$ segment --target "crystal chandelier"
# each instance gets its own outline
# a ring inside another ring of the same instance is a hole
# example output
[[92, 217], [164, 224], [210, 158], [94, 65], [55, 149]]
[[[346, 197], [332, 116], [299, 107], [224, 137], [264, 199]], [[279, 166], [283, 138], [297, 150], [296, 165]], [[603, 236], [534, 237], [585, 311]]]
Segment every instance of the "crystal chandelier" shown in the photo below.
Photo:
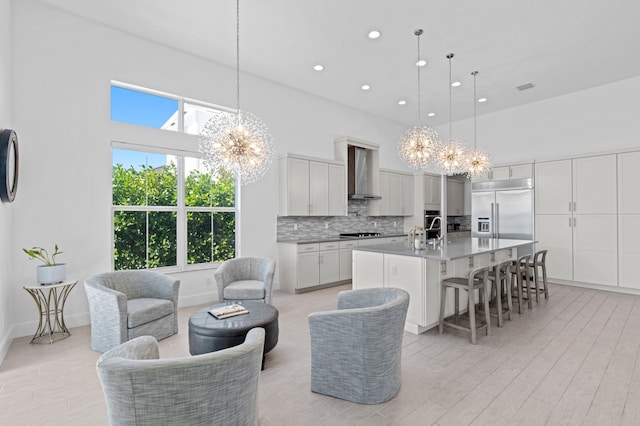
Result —
[[216, 177], [223, 171], [235, 174], [243, 185], [256, 182], [266, 174], [273, 160], [274, 152], [272, 137], [267, 127], [261, 119], [254, 115], [240, 109], [240, 72], [239, 33], [240, 23], [239, 0], [236, 0], [236, 113], [222, 112], [215, 115], [205, 125], [200, 136], [199, 149], [202, 154], [204, 162], [212, 176]]
[[[438, 134], [434, 129], [424, 126], [417, 125], [410, 128], [404, 133], [398, 143], [398, 155], [411, 169], [421, 169], [425, 168], [434, 162], [439, 145]], [[418, 123], [421, 119], [421, 105], [420, 78], [421, 66], [418, 66]], [[420, 61], [420, 37], [423, 33], [423, 29], [418, 29], [413, 33], [417, 36], [418, 56], [418, 61]]]
[[436, 166], [441, 173], [447, 175], [451, 175], [463, 173], [465, 171], [466, 149], [465, 145], [460, 141], [453, 139], [452, 134], [452, 88], [451, 65], [451, 60], [455, 55], [451, 53], [446, 56], [449, 61], [449, 127], [449, 139], [442, 142], [436, 160]]
[[491, 168], [491, 160], [489, 154], [483, 149], [477, 147], [477, 105], [476, 82], [478, 71], [475, 71], [470, 74], [474, 76], [474, 148], [467, 153], [466, 164], [466, 174], [468, 178], [480, 177], [481, 176], [486, 176]]

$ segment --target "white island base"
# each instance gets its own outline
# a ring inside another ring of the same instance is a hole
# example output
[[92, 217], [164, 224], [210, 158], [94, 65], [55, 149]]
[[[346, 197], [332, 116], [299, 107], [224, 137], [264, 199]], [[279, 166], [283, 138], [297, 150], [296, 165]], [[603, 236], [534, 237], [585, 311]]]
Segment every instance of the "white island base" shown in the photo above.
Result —
[[[466, 277], [469, 270], [478, 267], [496, 264], [509, 259], [515, 260], [517, 256], [516, 247], [532, 245], [532, 241], [519, 240], [464, 238], [454, 239], [437, 247], [424, 250], [414, 250], [409, 248], [407, 243], [399, 243], [376, 246], [354, 247], [352, 268], [353, 276], [353, 288], [394, 287], [406, 290], [410, 296], [410, 300], [405, 327], [406, 331], [415, 334], [420, 334], [438, 325], [439, 317], [441, 279], [449, 277]], [[454, 289], [448, 289], [445, 316], [454, 314]], [[462, 312], [467, 303], [466, 292], [460, 292], [460, 307]]]

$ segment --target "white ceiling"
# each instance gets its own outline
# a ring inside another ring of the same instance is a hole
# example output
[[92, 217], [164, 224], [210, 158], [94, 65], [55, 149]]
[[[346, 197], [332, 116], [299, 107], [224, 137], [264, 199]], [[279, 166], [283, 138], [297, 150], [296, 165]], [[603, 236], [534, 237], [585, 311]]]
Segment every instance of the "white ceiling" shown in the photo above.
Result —
[[[478, 115], [640, 75], [640, 2], [636, 0], [253, 0], [241, 0], [241, 69], [337, 102], [409, 125], [417, 123], [417, 41], [413, 31], [419, 28], [425, 30], [421, 40], [422, 55], [430, 62], [421, 74], [423, 122], [432, 126], [449, 122], [448, 53], [454, 53], [452, 78], [464, 84], [453, 90], [453, 121], [473, 116], [473, 71], [478, 70], [478, 97], [488, 97], [488, 102], [478, 105]], [[134, 34], [235, 67], [235, 0], [38, 0], [44, 3]], [[368, 40], [367, 33], [378, 28], [383, 34], [378, 40]], [[520, 92], [514, 87], [531, 82], [535, 89]], [[317, 62], [325, 65], [325, 71], [316, 72], [312, 68]], [[359, 88], [365, 82], [373, 88], [366, 93]], [[398, 106], [399, 99], [407, 99], [407, 106]], [[426, 112], [436, 112], [436, 117], [426, 118]]]

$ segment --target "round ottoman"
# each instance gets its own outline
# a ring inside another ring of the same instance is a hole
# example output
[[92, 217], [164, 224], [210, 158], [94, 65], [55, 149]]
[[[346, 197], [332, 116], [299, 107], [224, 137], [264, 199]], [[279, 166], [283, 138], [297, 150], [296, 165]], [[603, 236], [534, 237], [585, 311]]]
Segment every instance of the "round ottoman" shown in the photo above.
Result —
[[[201, 309], [192, 315], [189, 320], [189, 350], [192, 355], [208, 353], [235, 346], [243, 343], [249, 330], [255, 327], [262, 327], [265, 331], [264, 355], [276, 346], [278, 339], [278, 311], [271, 305], [260, 302], [246, 301], [231, 301], [224, 303], [218, 304]], [[219, 320], [207, 312], [213, 308], [225, 306], [236, 302], [246, 307], [249, 313]]]

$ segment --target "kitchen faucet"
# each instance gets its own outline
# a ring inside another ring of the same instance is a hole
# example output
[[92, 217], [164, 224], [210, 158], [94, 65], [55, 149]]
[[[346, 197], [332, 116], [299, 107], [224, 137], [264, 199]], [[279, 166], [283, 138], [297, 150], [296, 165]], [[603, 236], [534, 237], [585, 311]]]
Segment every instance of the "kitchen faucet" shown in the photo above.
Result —
[[442, 235], [442, 219], [440, 216], [436, 216], [431, 223], [431, 224], [427, 231], [428, 231], [432, 230], [437, 220], [438, 222], [439, 220], [440, 228], [439, 235], [437, 239], [440, 240], [443, 238]]

